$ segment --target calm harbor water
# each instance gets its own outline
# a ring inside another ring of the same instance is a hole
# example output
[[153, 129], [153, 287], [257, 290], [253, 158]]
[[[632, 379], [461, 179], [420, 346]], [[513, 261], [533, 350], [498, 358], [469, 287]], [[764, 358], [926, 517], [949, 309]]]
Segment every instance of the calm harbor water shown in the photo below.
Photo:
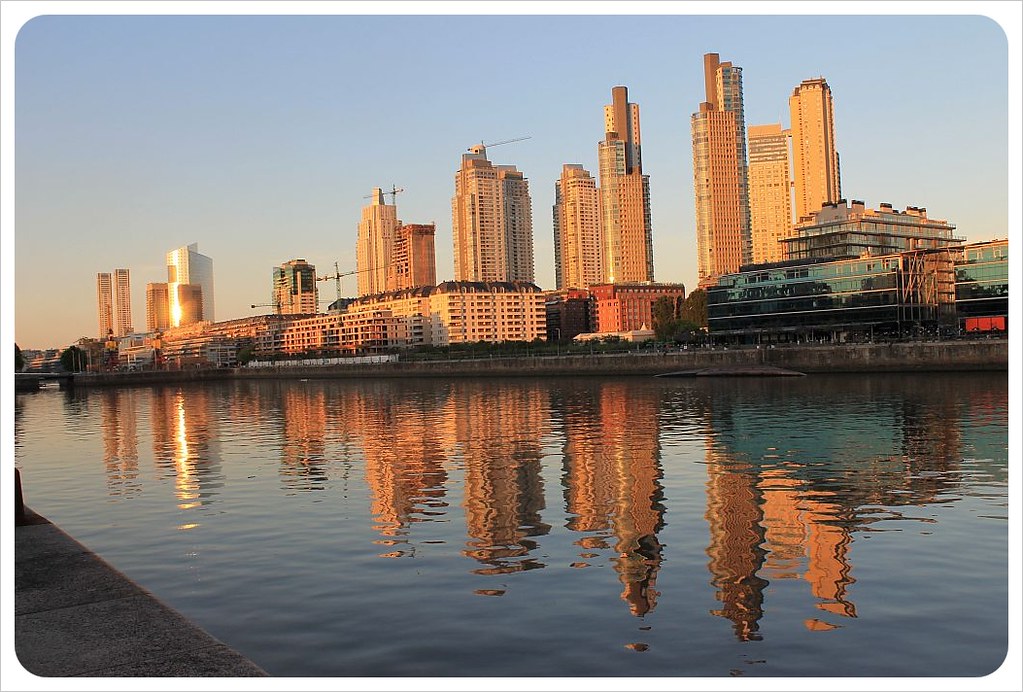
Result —
[[1008, 382], [1005, 373], [783, 378], [602, 378], [375, 381], [250, 381], [15, 395], [15, 454], [29, 504], [169, 604], [276, 676], [978, 676], [997, 670], [1007, 652]]

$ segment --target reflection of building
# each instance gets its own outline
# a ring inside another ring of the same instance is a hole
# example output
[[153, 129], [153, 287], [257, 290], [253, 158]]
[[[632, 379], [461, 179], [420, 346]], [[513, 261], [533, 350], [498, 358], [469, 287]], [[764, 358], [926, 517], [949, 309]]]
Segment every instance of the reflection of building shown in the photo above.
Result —
[[549, 402], [543, 399], [546, 389], [516, 385], [468, 383], [455, 388], [452, 400], [459, 408], [444, 412], [452, 421], [458, 451], [464, 465], [464, 502], [468, 535], [466, 554], [487, 566], [477, 571], [482, 574], [496, 574], [544, 567], [543, 563], [528, 555], [537, 546], [529, 537], [548, 534], [550, 526], [542, 522], [540, 513], [544, 506], [543, 482], [540, 475], [541, 443], [549, 424]]
[[[381, 535], [380, 544], [390, 546], [406, 542], [405, 537], [414, 523], [429, 520], [430, 515], [446, 505], [445, 499], [448, 476], [443, 464], [446, 457], [440, 443], [441, 432], [435, 422], [437, 401], [420, 397], [406, 398], [387, 388], [368, 391], [356, 398], [349, 421], [354, 431], [362, 440], [367, 483], [372, 494], [371, 510], [375, 522], [374, 529]], [[390, 550], [382, 557], [399, 557], [412, 554], [413, 548], [407, 553], [401, 549]]]
[[759, 640], [759, 622], [763, 615], [764, 590], [768, 582], [758, 575], [765, 557], [762, 494], [756, 486], [756, 473], [746, 465], [730, 467], [728, 457], [723, 458], [711, 451], [706, 462], [709, 476], [707, 486], [708, 499], [706, 517], [710, 530], [710, 541], [707, 551], [709, 557], [708, 568], [712, 576], [712, 582], [718, 591], [716, 596], [721, 605], [713, 613], [732, 621], [736, 637], [742, 641]]
[[780, 124], [751, 125], [748, 130], [749, 157], [748, 174], [750, 218], [751, 260], [755, 264], [779, 261], [784, 258], [784, 247], [780, 241], [791, 235], [792, 225], [791, 196], [789, 170], [788, 132], [782, 130]]
[[133, 494], [141, 491], [138, 468], [138, 438], [136, 416], [137, 402], [137, 390], [127, 389], [106, 389], [100, 392], [101, 408], [101, 427], [104, 450], [103, 458], [106, 471], [106, 477], [109, 493], [121, 495]]
[[283, 427], [281, 437], [282, 442], [280, 474], [283, 488], [287, 490], [322, 490], [326, 487], [327, 477], [325, 466], [328, 462], [326, 448], [327, 426], [327, 400], [323, 390], [284, 388], [281, 392], [281, 420]]
[[[198, 321], [215, 321], [214, 304], [213, 260], [198, 252], [198, 244], [194, 243], [172, 251], [167, 254], [168, 288], [169, 320], [170, 326], [175, 327]], [[186, 290], [178, 290], [185, 285], [191, 286]]]
[[657, 392], [617, 383], [602, 383], [595, 388], [571, 392], [572, 399], [564, 401], [564, 477], [566, 509], [570, 514], [568, 529], [586, 534], [577, 541], [586, 556], [595, 556], [591, 551], [613, 548], [616, 554], [611, 560], [623, 586], [621, 597], [634, 615], [643, 616], [655, 607], [658, 593], [654, 587], [662, 558], [662, 548], [657, 534], [663, 527], [663, 493], [659, 453], [659, 430], [657, 423], [660, 400]]
[[314, 266], [302, 259], [295, 259], [273, 268], [273, 306], [277, 314], [302, 314], [309, 315], [318, 313], [318, 292]]
[[[154, 461], [162, 475], [173, 477], [179, 510], [191, 510], [208, 504], [213, 501], [224, 481], [220, 459], [218, 436], [210, 412], [213, 405], [210, 391], [200, 388], [172, 388], [158, 388], [152, 391], [150, 419]], [[199, 524], [197, 515], [187, 514], [182, 517], [181, 529], [193, 528]]]
[[[627, 86], [615, 86], [612, 90], [612, 104], [605, 106], [605, 139], [598, 144], [600, 188], [601, 231], [603, 238], [602, 262], [604, 273], [599, 280], [611, 283], [620, 282], [645, 282], [654, 280], [649, 178], [642, 170], [639, 105], [628, 102]], [[586, 287], [568, 284], [564, 287]]]
[[[879, 506], [899, 518], [898, 507], [934, 502], [943, 492], [961, 482], [957, 469], [962, 460], [963, 442], [955, 411], [961, 399], [987, 387], [964, 376], [964, 388], [949, 399], [946, 382], [924, 382], [912, 377], [888, 378], [881, 385], [871, 380], [851, 382], [839, 402], [829, 392], [780, 393], [771, 385], [718, 390], [711, 424], [725, 444], [711, 441], [707, 448], [708, 482], [709, 566], [721, 606], [715, 613], [732, 621], [736, 634], [741, 640], [759, 639], [768, 581], [805, 580], [819, 612], [840, 617], [856, 617], [857, 611], [848, 591], [855, 582], [851, 554], [854, 532], [878, 520]], [[832, 424], [812, 432], [803, 425], [801, 412], [828, 407]], [[828, 630], [839, 626], [820, 617], [803, 622], [809, 630]], [[814, 450], [808, 460], [805, 452], [785, 450]]]
[[711, 286], [719, 275], [735, 272], [751, 259], [749, 206], [747, 183], [746, 139], [743, 102], [742, 69], [729, 62], [721, 63], [717, 53], [704, 54], [704, 69], [706, 100], [691, 117], [699, 283], [700, 287]]

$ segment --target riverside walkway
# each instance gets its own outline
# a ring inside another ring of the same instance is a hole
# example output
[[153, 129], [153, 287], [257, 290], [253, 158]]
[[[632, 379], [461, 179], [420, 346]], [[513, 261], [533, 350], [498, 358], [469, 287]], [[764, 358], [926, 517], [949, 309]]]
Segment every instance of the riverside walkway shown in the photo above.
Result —
[[40, 677], [93, 677], [243, 677], [266, 676], [266, 672], [165, 605], [43, 517], [24, 507], [19, 494], [15, 527], [15, 578], [14, 613], [15, 653], [26, 672]]

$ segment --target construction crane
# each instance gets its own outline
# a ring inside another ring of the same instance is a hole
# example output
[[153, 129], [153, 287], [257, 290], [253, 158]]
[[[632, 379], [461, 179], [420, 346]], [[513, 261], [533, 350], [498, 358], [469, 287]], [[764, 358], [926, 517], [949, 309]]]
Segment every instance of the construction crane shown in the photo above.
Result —
[[481, 140], [480, 144], [468, 148], [467, 151], [471, 152], [478, 146], [484, 148], [494, 147], [530, 139], [531, 139], [531, 135], [522, 137], [499, 141], [494, 143], [486, 144]]
[[[404, 188], [397, 188], [392, 182], [392, 189], [389, 191], [383, 191], [382, 194], [392, 196], [392, 206], [396, 204], [396, 195], [402, 192], [404, 192]], [[363, 198], [371, 198], [375, 196], [373, 193], [369, 195], [364, 195]]]
[[274, 308], [276, 314], [281, 314], [281, 303], [279, 302], [271, 303], [255, 304], [251, 304], [250, 308], [254, 309], [258, 307], [270, 307]]
[[316, 281], [334, 280], [335, 282], [336, 295], [337, 301], [340, 301], [342, 296], [341, 283], [341, 277], [357, 274], [358, 270], [349, 271], [343, 273], [339, 271], [338, 263], [334, 262], [335, 270], [334, 274], [321, 277], [316, 277]]

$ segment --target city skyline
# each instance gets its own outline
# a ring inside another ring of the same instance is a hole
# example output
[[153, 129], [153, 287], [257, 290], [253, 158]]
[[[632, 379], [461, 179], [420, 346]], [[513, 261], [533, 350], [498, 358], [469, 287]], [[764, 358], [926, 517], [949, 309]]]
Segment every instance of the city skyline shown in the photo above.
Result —
[[[844, 197], [904, 207], [916, 204], [951, 222], [970, 242], [1009, 236], [1008, 58], [1005, 35], [995, 22], [980, 16], [708, 17], [679, 15], [667, 17], [218, 17], [40, 17], [23, 26], [16, 55], [18, 215], [12, 244], [19, 266], [48, 265], [62, 286], [89, 286], [104, 266], [129, 266], [134, 275], [132, 304], [145, 304], [142, 287], [163, 280], [157, 260], [167, 247], [197, 241], [217, 263], [217, 318], [230, 319], [256, 314], [249, 306], [266, 300], [265, 273], [288, 258], [303, 257], [316, 266], [354, 270], [357, 228], [365, 190], [395, 184], [404, 188], [398, 217], [436, 225], [437, 280], [454, 278], [450, 217], [451, 179], [460, 155], [474, 142], [530, 137], [495, 151], [492, 160], [513, 165], [531, 185], [536, 284], [555, 289], [554, 240], [550, 213], [562, 165], [574, 163], [596, 173], [601, 109], [612, 86], [624, 84], [643, 111], [643, 174], [649, 174], [656, 279], [697, 288], [695, 215], [689, 118], [703, 94], [700, 56], [713, 51], [743, 68], [745, 122], [789, 124], [788, 97], [802, 81], [822, 76], [832, 89]], [[524, 65], [519, 76], [460, 63], [445, 41], [496, 21], [501, 35], [531, 34], [530, 54], [568, 66], [575, 59], [556, 50], [565, 31], [599, 31], [615, 22], [645, 32], [644, 50], [620, 63], [596, 57], [569, 79]], [[16, 339], [22, 348], [62, 347], [95, 331], [95, 301], [55, 286], [50, 291], [15, 291]], [[417, 37], [416, 61], [371, 50], [365, 64], [401, 67], [368, 80], [347, 66], [368, 49], [358, 35], [383, 26], [400, 40]], [[877, 45], [873, 54], [839, 53], [825, 34], [832, 31], [871, 31]], [[780, 57], [761, 34], [793, 25], [818, 27]], [[906, 86], [890, 81], [900, 60], [914, 60], [914, 81]], [[333, 71], [352, 83], [341, 98], [324, 95]], [[196, 48], [178, 62], [167, 57], [186, 38]], [[232, 59], [216, 47], [217, 38], [234, 40], [240, 52]], [[256, 48], [270, 34], [279, 46], [262, 56]], [[268, 102], [264, 77], [282, 96]], [[954, 41], [964, 49], [951, 56], [941, 45]], [[489, 76], [468, 90], [456, 82]], [[408, 107], [436, 91], [427, 108]], [[354, 277], [348, 277], [343, 294], [355, 295]], [[129, 84], [130, 95], [118, 96], [116, 84]], [[113, 56], [127, 53], [135, 60], [121, 65]], [[74, 252], [64, 252], [69, 237], [78, 240]], [[981, 69], [992, 78], [975, 80]]]

